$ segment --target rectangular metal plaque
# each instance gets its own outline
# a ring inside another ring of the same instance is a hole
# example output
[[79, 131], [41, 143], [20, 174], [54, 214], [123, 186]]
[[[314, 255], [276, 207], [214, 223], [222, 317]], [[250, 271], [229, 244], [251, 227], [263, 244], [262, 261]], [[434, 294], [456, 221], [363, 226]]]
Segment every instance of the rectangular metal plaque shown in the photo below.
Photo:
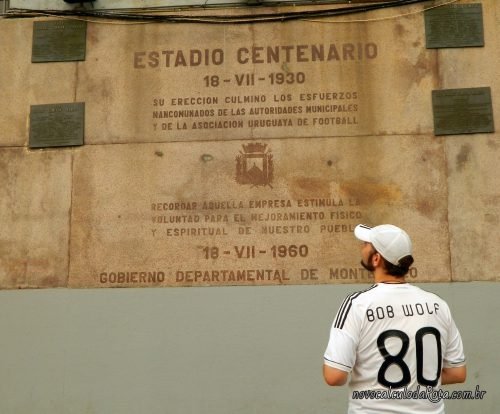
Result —
[[78, 21], [62, 21], [57, 20], [51, 21], [34, 22], [33, 27], [32, 63], [45, 62], [78, 61], [85, 60], [86, 48], [86, 30], [87, 26], [86, 22]]
[[31, 106], [30, 119], [30, 125], [29, 146], [32, 148], [39, 148], [83, 145], [85, 110], [85, 103], [67, 103], [65, 104], [57, 104], [35, 105]]
[[473, 47], [484, 46], [484, 36], [482, 6], [481, 4], [464, 4], [460, 5], [452, 5], [435, 8], [425, 11], [425, 18], [426, 44], [427, 48], [444, 48], [467, 47]]
[[435, 135], [443, 135], [494, 132], [494, 126], [492, 105], [491, 92], [489, 87], [475, 88], [436, 90], [432, 91], [432, 100], [433, 106]]

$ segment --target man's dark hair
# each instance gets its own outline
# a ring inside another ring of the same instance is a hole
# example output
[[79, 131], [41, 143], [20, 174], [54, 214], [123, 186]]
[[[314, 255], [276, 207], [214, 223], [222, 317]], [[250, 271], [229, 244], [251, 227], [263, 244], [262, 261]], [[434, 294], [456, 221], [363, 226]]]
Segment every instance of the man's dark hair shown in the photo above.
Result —
[[414, 260], [412, 256], [408, 255], [400, 259], [398, 265], [394, 265], [381, 256], [383, 260], [385, 268], [388, 274], [397, 277], [402, 277], [406, 275], [409, 271], [410, 266], [413, 264]]

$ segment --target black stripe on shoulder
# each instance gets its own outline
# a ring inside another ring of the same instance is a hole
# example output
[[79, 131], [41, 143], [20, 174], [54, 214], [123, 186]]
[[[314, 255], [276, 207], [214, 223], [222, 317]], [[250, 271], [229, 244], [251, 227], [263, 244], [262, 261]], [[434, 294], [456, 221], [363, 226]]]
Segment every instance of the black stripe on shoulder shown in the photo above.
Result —
[[342, 303], [334, 323], [334, 326], [337, 327], [341, 320], [347, 307], [349, 307], [350, 302], [361, 294], [371, 289], [377, 285], [374, 285], [369, 288], [365, 290], [361, 291], [355, 292], [346, 297]]
[[345, 321], [350, 310], [352, 305], [352, 301], [354, 300], [362, 294], [367, 292], [378, 286], [376, 285], [372, 285], [371, 287], [362, 291], [355, 292], [347, 297], [342, 304], [335, 320], [334, 325], [335, 328], [342, 329], [344, 325]]
[[346, 297], [342, 303], [336, 318], [334, 322], [334, 328], [338, 328], [345, 311], [353, 297], [357, 297], [360, 293], [361, 292], [356, 292]]

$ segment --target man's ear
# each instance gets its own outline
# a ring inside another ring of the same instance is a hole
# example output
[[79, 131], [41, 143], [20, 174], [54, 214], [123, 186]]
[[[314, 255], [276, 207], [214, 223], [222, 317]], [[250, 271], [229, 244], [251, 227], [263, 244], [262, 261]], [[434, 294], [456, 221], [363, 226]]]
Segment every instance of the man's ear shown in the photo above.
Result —
[[381, 265], [382, 261], [382, 255], [381, 257], [380, 253], [376, 252], [376, 253], [372, 255], [372, 265], [376, 267]]

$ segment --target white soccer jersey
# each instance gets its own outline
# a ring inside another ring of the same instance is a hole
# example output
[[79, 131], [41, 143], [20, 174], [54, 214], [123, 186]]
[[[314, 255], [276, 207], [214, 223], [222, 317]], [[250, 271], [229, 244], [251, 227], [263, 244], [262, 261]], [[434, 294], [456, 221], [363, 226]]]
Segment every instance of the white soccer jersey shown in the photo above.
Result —
[[[407, 283], [398, 284], [378, 283], [363, 291], [354, 293], [346, 298], [339, 309], [331, 329], [329, 342], [324, 357], [324, 361], [326, 365], [351, 373], [350, 384], [349, 414], [394, 413], [428, 413], [439, 414], [444, 413], [444, 401], [432, 402], [425, 396], [431, 389], [439, 391], [441, 383], [441, 368], [463, 366], [465, 362], [462, 340], [452, 317], [447, 303], [438, 296]], [[416, 398], [415, 392], [417, 389], [421, 398]], [[375, 398], [388, 396], [391, 391], [391, 398]]]

